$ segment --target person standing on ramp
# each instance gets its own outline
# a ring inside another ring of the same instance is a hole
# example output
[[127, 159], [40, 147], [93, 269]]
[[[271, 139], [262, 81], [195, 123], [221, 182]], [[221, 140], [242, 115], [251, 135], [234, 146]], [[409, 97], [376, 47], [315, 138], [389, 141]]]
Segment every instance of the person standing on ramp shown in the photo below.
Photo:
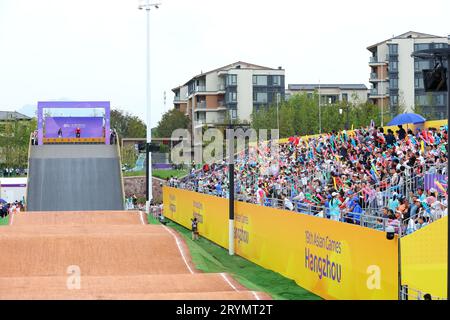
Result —
[[193, 218], [195, 219], [191, 219], [192, 223], [192, 240], [194, 241], [199, 239], [198, 225], [198, 221], [196, 217]]

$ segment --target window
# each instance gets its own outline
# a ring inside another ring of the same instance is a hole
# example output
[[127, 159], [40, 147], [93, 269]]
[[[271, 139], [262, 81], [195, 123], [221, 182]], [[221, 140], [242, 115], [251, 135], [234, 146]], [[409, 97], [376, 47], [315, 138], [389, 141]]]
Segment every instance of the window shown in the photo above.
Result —
[[238, 101], [237, 100], [237, 92], [230, 92], [229, 95], [229, 101], [234, 102]]
[[397, 89], [398, 87], [398, 79], [390, 79], [389, 82], [389, 88], [393, 89]]
[[280, 86], [281, 84], [281, 76], [277, 75], [276, 76], [272, 76], [272, 84], [275, 86]]
[[424, 89], [424, 85], [423, 78], [415, 78], [415, 88], [418, 89]]
[[253, 78], [253, 85], [262, 86], [267, 86], [267, 76], [259, 75], [254, 75]]
[[445, 101], [444, 97], [446, 97], [442, 94], [441, 94], [434, 96], [434, 101], [435, 105], [439, 105], [440, 106], [444, 105], [444, 99]]
[[430, 49], [430, 44], [426, 43], [421, 43], [423, 44], [416, 44], [414, 45], [414, 49], [415, 51], [419, 50], [423, 50]]
[[237, 110], [233, 109], [232, 108], [229, 112], [230, 116], [232, 120], [236, 120], [237, 118]]
[[348, 101], [348, 94], [347, 93], [343, 93], [342, 96], [342, 100], [346, 102]]
[[398, 45], [396, 44], [391, 44], [387, 45], [389, 46], [389, 54], [392, 55], [397, 55], [398, 53]]
[[425, 95], [416, 95], [415, 97], [415, 101], [416, 105], [424, 106], [429, 105], [430, 99]]
[[267, 103], [268, 99], [268, 94], [265, 92], [254, 92], [253, 94], [253, 98], [254, 102], [259, 103]]
[[392, 72], [397, 72], [398, 70], [398, 62], [396, 61], [393, 61], [389, 62], [389, 71]]
[[448, 44], [444, 43], [434, 43], [434, 48], [438, 49], [441, 48], [447, 48]]
[[398, 97], [397, 95], [394, 95], [390, 96], [390, 102], [391, 106], [397, 106], [398, 104]]
[[198, 112], [200, 113], [197, 113], [197, 121], [203, 121], [203, 123], [206, 119], [206, 113], [202, 112]]
[[430, 61], [428, 60], [416, 60], [414, 63], [414, 68], [416, 72], [420, 72], [424, 69], [429, 69], [430, 67]]
[[231, 86], [233, 85], [237, 85], [237, 75], [235, 74], [230, 74], [229, 76], [228, 74], [227, 81], [227, 85]]

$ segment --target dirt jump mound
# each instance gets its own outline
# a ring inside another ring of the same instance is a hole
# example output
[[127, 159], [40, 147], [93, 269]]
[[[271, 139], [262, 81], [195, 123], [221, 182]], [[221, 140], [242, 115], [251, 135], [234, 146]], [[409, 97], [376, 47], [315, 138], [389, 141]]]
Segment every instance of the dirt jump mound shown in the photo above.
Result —
[[0, 299], [172, 299], [176, 300], [219, 299], [243, 300], [256, 299], [271, 299], [268, 295], [248, 290], [240, 285], [227, 274], [204, 274], [197, 271], [191, 261], [187, 247], [179, 235], [173, 230], [163, 226], [146, 225], [145, 213], [130, 211], [96, 211], [92, 212], [38, 212], [21, 213], [12, 217], [10, 225], [0, 228], [0, 241], [2, 248], [0, 263]]

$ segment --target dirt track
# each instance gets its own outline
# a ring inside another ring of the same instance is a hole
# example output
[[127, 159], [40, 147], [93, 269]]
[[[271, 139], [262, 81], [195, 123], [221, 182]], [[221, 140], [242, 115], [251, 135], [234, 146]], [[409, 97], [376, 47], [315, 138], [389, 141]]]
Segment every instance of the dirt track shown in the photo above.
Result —
[[23, 213], [14, 216], [10, 226], [0, 228], [1, 257], [0, 262], [0, 299], [173, 299], [177, 300], [216, 299], [270, 299], [268, 295], [247, 290], [226, 274], [204, 274], [197, 272], [190, 259], [187, 247], [180, 237], [172, 230], [162, 226], [145, 225], [145, 217], [138, 212], [98, 212], [69, 212]]

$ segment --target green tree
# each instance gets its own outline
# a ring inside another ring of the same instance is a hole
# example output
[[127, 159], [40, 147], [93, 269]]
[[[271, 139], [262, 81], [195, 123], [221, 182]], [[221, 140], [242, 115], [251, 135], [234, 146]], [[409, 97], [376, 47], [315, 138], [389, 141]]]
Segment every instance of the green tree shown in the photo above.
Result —
[[10, 168], [26, 168], [28, 165], [28, 151], [31, 133], [37, 128], [37, 122], [35, 118], [30, 121], [11, 121], [0, 123], [0, 167], [3, 168], [7, 167]]
[[161, 120], [160, 120], [156, 129], [155, 137], [164, 138], [170, 138], [174, 130], [179, 129], [190, 129], [190, 121], [189, 117], [182, 112], [176, 109], [172, 109], [164, 114], [163, 115]]
[[120, 138], [146, 138], [146, 125], [139, 117], [131, 115], [130, 113], [117, 109], [111, 110], [110, 118], [111, 128], [116, 130]]
[[122, 163], [127, 166], [131, 168], [133, 168], [135, 164], [138, 157], [138, 153], [137, 153], [135, 148], [134, 145], [128, 145], [122, 149]]

